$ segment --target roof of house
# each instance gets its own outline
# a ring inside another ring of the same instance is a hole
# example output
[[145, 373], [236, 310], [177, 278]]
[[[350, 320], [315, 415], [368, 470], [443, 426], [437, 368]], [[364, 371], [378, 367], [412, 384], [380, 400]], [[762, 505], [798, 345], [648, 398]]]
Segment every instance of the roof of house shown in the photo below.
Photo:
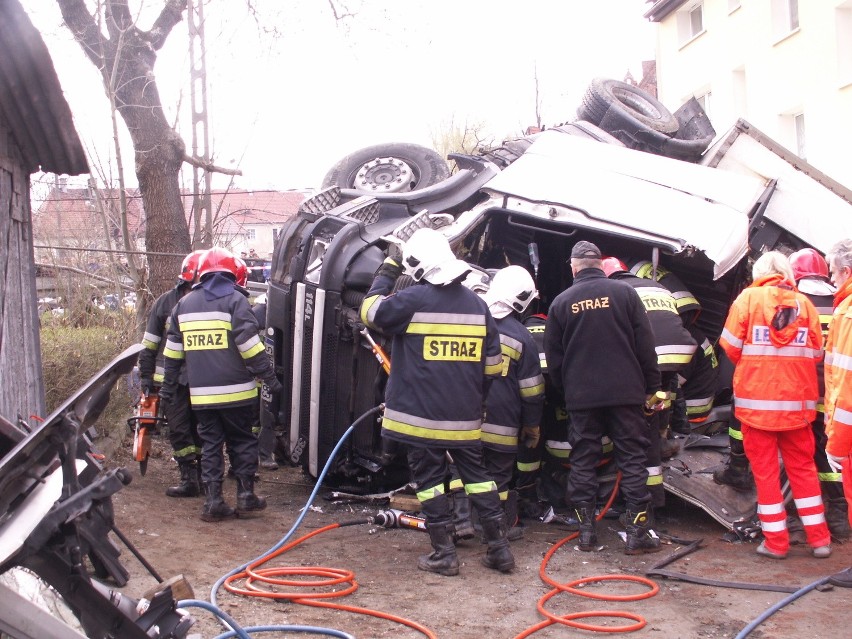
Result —
[[653, 1], [653, 6], [647, 10], [643, 17], [648, 19], [653, 22], [659, 22], [678, 9], [689, 0], [647, 0], [648, 4]]
[[[111, 229], [119, 228], [119, 194], [117, 189], [98, 189], [96, 196], [87, 188], [68, 188], [56, 187], [33, 214], [34, 235], [41, 238], [79, 238], [83, 241], [95, 239], [102, 236], [103, 221], [98, 207], [102, 206], [108, 217]], [[249, 191], [237, 189], [212, 191], [212, 203], [217, 227], [225, 236], [240, 233], [242, 228], [253, 225], [279, 225], [296, 213], [308, 194], [301, 191]], [[128, 227], [133, 239], [144, 237], [145, 217], [141, 195], [137, 189], [129, 189], [126, 195], [128, 214]], [[192, 194], [185, 192], [182, 196], [188, 221], [192, 210]]]
[[18, 0], [1, 0], [0, 5], [0, 113], [8, 124], [26, 163], [25, 168], [31, 172], [41, 170], [54, 173], [76, 175], [90, 172], [78, 134], [74, 127], [70, 108], [67, 104], [46, 46]]

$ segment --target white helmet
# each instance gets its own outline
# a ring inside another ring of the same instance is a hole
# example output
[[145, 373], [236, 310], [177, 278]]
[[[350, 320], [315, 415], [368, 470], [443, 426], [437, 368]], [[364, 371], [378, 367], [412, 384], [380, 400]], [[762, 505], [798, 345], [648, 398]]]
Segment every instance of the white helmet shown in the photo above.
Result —
[[430, 228], [422, 228], [417, 230], [405, 244], [403, 248], [403, 267], [405, 274], [409, 275], [416, 281], [423, 279], [432, 284], [440, 286], [448, 284], [458, 279], [470, 270], [470, 266], [455, 257], [445, 236], [437, 231]]
[[489, 289], [483, 296], [493, 317], [499, 319], [507, 316], [513, 311], [523, 313], [534, 298], [538, 297], [538, 292], [532, 277], [526, 269], [517, 265], [511, 265], [500, 270], [495, 274]]

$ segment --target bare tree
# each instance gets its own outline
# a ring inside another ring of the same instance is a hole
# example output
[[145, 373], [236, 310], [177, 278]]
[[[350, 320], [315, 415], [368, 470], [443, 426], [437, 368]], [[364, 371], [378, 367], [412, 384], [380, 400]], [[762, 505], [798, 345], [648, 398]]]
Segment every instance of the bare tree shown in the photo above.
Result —
[[[140, 28], [131, 13], [128, 0], [98, 0], [91, 12], [84, 0], [57, 0], [63, 19], [88, 58], [99, 70], [107, 96], [127, 126], [134, 148], [136, 173], [146, 215], [146, 250], [158, 253], [186, 254], [192, 249], [179, 186], [179, 172], [184, 161], [208, 169], [232, 174], [236, 171], [217, 167], [187, 155], [184, 142], [165, 117], [154, 73], [157, 54], [175, 26], [181, 22], [188, 0], [163, 0], [163, 7], [147, 31]], [[180, 265], [180, 257], [152, 260], [149, 264], [148, 288], [154, 296], [170, 288]]]
[[449, 121], [442, 123], [438, 130], [431, 130], [432, 145], [435, 150], [445, 158], [452, 153], [472, 155], [477, 153], [481, 148], [488, 148], [493, 145], [493, 137], [486, 135], [484, 122], [472, 122], [465, 121], [462, 125], [455, 123], [455, 118], [451, 117]]

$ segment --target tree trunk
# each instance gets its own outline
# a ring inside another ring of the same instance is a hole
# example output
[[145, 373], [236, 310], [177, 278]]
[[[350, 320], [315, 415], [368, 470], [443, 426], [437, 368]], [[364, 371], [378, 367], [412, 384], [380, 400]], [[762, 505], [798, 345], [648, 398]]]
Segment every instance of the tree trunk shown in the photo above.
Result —
[[[161, 13], [148, 31], [143, 31], [134, 24], [127, 0], [103, 0], [99, 2], [94, 16], [87, 10], [84, 0], [57, 0], [65, 22], [85, 53], [101, 73], [106, 93], [114, 97], [116, 107], [129, 130], [135, 152], [136, 172], [146, 217], [146, 250], [151, 252], [180, 254], [174, 257], [159, 257], [148, 261], [148, 288], [154, 297], [173, 286], [184, 255], [191, 251], [190, 237], [179, 189], [179, 172], [185, 157], [185, 144], [165, 119], [153, 71], [156, 55], [174, 26], [181, 21], [187, 0], [165, 0]], [[106, 27], [106, 34], [99, 29], [99, 24]]]

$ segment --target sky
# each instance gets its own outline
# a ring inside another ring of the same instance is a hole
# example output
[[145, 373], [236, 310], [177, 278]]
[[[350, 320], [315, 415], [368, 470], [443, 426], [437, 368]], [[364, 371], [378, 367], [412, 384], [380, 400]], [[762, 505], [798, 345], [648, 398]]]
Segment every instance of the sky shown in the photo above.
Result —
[[[628, 70], [639, 80], [642, 61], [654, 58], [654, 26], [642, 18], [648, 4], [640, 0], [333, 0], [339, 13], [351, 12], [351, 17], [335, 20], [329, 0], [255, 0], [257, 18], [250, 16], [244, 0], [210, 0], [205, 4], [210, 144], [214, 164], [242, 170], [233, 185], [249, 189], [318, 188], [327, 170], [342, 157], [362, 147], [388, 142], [410, 142], [432, 147], [435, 138], [453, 126], [477, 126], [496, 141], [521, 135], [527, 126], [535, 123], [535, 76], [538, 80], [543, 124], [548, 126], [571, 120], [592, 77], [623, 78]], [[102, 166], [110, 168], [111, 134], [108, 106], [98, 74], [62, 24], [58, 8], [52, 0], [22, 0], [46, 42], [86, 151]], [[176, 26], [160, 53], [154, 70], [165, 111], [190, 147], [190, 126], [188, 30], [186, 21]], [[164, 0], [130, 0], [131, 7], [139, 10], [141, 28], [147, 29]], [[130, 168], [129, 183], [135, 184], [129, 138], [125, 136], [125, 167]], [[226, 187], [231, 178], [216, 174], [213, 187]]]

